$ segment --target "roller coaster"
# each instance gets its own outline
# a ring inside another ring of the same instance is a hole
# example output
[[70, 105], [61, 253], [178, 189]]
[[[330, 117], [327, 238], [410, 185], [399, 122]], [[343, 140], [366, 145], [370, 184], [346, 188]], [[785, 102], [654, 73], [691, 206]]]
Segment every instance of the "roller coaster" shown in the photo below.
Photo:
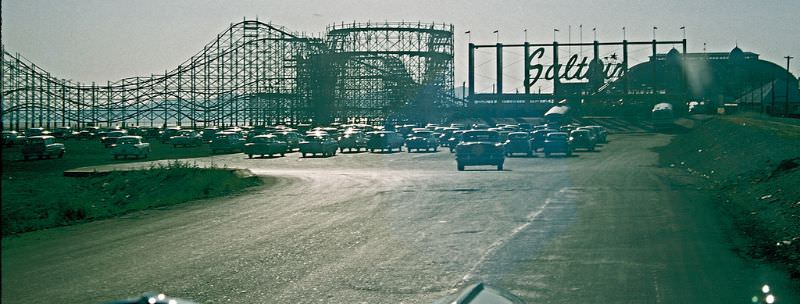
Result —
[[218, 35], [200, 51], [173, 69], [162, 74], [127, 78], [103, 84], [87, 84], [56, 77], [17, 53], [12, 53], [3, 44], [2, 73], [2, 128], [21, 129], [36, 126], [46, 127], [67, 126], [75, 127], [125, 125], [148, 126], [181, 125], [191, 127], [342, 122], [383, 123], [394, 121], [430, 121], [450, 110], [464, 106], [453, 94], [453, 25], [415, 22], [384, 23], [343, 23], [330, 25], [324, 38], [313, 38], [291, 32], [283, 27], [255, 20], [246, 20], [233, 24]]

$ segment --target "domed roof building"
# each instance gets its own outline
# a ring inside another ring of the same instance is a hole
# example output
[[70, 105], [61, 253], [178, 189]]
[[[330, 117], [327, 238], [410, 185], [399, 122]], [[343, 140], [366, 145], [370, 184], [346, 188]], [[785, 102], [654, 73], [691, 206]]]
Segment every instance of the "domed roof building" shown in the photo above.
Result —
[[[640, 93], [647, 92], [672, 96], [684, 96], [690, 100], [703, 100], [718, 104], [729, 103], [742, 103], [748, 105], [768, 108], [764, 111], [780, 112], [785, 110], [786, 88], [788, 81], [789, 113], [800, 113], [800, 94], [798, 90], [798, 79], [783, 67], [775, 63], [759, 59], [759, 54], [747, 52], [736, 46], [729, 52], [693, 53], [681, 54], [675, 47], [665, 54], [658, 54], [651, 56], [649, 61], [630, 67], [628, 73], [597, 94], [624, 94], [626, 86], [629, 93]], [[773, 100], [782, 107], [772, 106]]]

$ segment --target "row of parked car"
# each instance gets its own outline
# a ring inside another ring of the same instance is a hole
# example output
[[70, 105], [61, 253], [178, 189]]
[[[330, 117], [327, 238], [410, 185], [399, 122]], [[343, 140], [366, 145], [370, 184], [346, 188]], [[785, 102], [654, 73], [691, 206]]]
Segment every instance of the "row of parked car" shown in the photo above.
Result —
[[[228, 152], [241, 152], [251, 157], [282, 155], [297, 151], [304, 157], [311, 155], [334, 156], [337, 152], [352, 151], [401, 151], [404, 147], [409, 153], [422, 151], [437, 152], [439, 148], [446, 147], [458, 157], [466, 153], [463, 147], [457, 154], [459, 144], [468, 143], [477, 139], [489, 139], [496, 144], [491, 150], [500, 150], [500, 155], [507, 156], [521, 154], [532, 156], [541, 150], [547, 156], [556, 153], [571, 155], [574, 150], [582, 148], [592, 152], [598, 143], [605, 142], [607, 132], [601, 126], [559, 126], [547, 125], [535, 126], [523, 124], [490, 126], [483, 124], [466, 125], [455, 124], [445, 127], [434, 124], [418, 127], [414, 125], [399, 125], [389, 128], [352, 124], [300, 130], [283, 126], [218, 128], [210, 127], [199, 130], [170, 127], [160, 130], [137, 128], [128, 129], [114, 128], [93, 132], [92, 128], [76, 132], [80, 134], [88, 131], [106, 147], [110, 148], [113, 158], [147, 157], [152, 150], [147, 137], [177, 147], [199, 146], [208, 144], [211, 153]], [[55, 143], [55, 136], [40, 128], [33, 128], [24, 134], [44, 134], [40, 141], [52, 148], [26, 154], [26, 159], [33, 155], [41, 157], [63, 156], [63, 144]], [[19, 135], [12, 131], [3, 131], [4, 144], [8, 141], [19, 141]], [[479, 136], [465, 137], [465, 133], [482, 130], [489, 132]], [[472, 161], [463, 161], [465, 165]], [[485, 145], [482, 149], [489, 150]]]
[[561, 126], [550, 125], [536, 126], [529, 130], [512, 125], [489, 128], [475, 125], [473, 130], [453, 132], [457, 142], [454, 148], [456, 154], [457, 168], [461, 172], [466, 166], [481, 165], [489, 165], [496, 166], [497, 170], [502, 171], [505, 157], [520, 153], [530, 157], [541, 149], [547, 158], [552, 154], [562, 153], [569, 157], [577, 148], [583, 148], [589, 151], [594, 151], [597, 144], [606, 142], [607, 131], [601, 126], [591, 126], [581, 127], [573, 125]]

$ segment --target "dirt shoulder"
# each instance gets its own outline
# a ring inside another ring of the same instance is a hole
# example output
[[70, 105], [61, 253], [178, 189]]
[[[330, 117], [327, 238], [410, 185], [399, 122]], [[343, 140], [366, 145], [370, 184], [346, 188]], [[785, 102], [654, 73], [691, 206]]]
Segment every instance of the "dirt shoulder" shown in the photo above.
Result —
[[683, 133], [676, 135], [669, 145], [658, 149], [661, 165], [689, 172], [702, 178], [706, 183], [698, 186], [715, 193], [720, 212], [725, 215], [731, 241], [738, 252], [753, 259], [771, 262], [790, 273], [795, 280], [800, 280], [800, 121], [747, 114], [733, 116], [709, 117], [701, 119], [695, 118], [695, 123]]

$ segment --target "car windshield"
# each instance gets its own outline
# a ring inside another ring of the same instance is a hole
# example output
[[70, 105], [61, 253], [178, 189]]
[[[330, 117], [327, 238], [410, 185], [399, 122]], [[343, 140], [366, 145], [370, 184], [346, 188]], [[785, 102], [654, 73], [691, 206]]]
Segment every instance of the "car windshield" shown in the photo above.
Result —
[[508, 135], [508, 139], [519, 140], [527, 139], [529, 137], [528, 134], [524, 133], [511, 133]]
[[471, 131], [463, 133], [462, 138], [463, 142], [476, 142], [480, 141], [487, 142], [500, 142], [500, 135], [498, 132], [488, 131]]
[[254, 137], [252, 141], [252, 142], [257, 143], [271, 143], [276, 142], [276, 138], [274, 137]]
[[138, 144], [139, 142], [139, 140], [134, 138], [122, 138], [117, 141], [118, 146], [119, 145], [129, 145]]
[[430, 131], [417, 131], [413, 133], [413, 136], [418, 137], [429, 137], [434, 133]]
[[567, 139], [567, 137], [568, 137], [566, 133], [562, 133], [558, 132], [559, 133], [551, 133], [547, 135], [547, 140], [558, 141], [562, 141]]

